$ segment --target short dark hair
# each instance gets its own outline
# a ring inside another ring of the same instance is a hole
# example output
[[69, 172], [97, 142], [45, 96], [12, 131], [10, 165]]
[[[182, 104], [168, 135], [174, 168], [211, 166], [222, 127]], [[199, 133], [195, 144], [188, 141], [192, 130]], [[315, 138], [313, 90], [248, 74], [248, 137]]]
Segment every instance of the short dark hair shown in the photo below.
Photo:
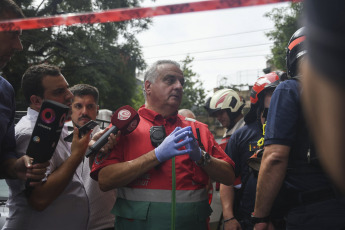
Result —
[[8, 19], [8, 13], [12, 13], [18, 18], [23, 18], [25, 17], [20, 7], [12, 0], [1, 0], [0, 3], [0, 18], [1, 20], [6, 19]]
[[86, 95], [90, 95], [93, 96], [94, 99], [97, 104], [98, 104], [99, 96], [99, 92], [97, 88], [93, 86], [86, 84], [79, 84], [75, 85], [69, 89], [73, 94], [74, 96], [78, 96], [81, 97]]
[[21, 88], [22, 88], [24, 96], [26, 101], [30, 106], [31, 103], [29, 98], [33, 95], [39, 96], [43, 99], [44, 92], [44, 88], [42, 84], [42, 79], [47, 76], [49, 75], [50, 76], [57, 77], [61, 75], [61, 71], [60, 70], [57, 66], [46, 64], [38, 64], [40, 65], [35, 65], [28, 68], [24, 74], [22, 78]]

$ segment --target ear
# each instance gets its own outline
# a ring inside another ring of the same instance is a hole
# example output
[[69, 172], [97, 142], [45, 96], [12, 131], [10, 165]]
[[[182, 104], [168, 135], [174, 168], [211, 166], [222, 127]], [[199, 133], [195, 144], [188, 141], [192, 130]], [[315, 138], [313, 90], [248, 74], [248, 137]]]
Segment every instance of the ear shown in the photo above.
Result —
[[43, 102], [43, 99], [40, 97], [36, 95], [31, 95], [30, 100], [30, 107], [35, 110], [38, 111], [39, 111]]
[[145, 82], [144, 88], [145, 87], [146, 96], [147, 95], [149, 95], [151, 91], [151, 89], [152, 83], [147, 80]]
[[97, 115], [99, 115], [99, 105], [97, 105]]

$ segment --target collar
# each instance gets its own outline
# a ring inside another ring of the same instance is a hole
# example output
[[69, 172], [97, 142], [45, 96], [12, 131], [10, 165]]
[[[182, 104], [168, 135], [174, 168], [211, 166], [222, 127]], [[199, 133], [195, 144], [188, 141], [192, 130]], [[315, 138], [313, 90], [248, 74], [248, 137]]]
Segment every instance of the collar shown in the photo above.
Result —
[[34, 110], [29, 107], [28, 107], [27, 111], [27, 115], [29, 119], [35, 119], [36, 120], [38, 116], [39, 113], [35, 110]]
[[227, 129], [223, 137], [223, 138], [229, 136], [231, 136], [235, 131], [243, 126], [244, 126], [245, 122], [244, 123], [244, 118], [242, 117], [234, 126], [231, 130], [229, 130]]
[[154, 124], [159, 125], [163, 125], [167, 123], [175, 124], [178, 119], [177, 111], [172, 115], [166, 118], [165, 118], [160, 114], [152, 110], [145, 108], [145, 105], [144, 105], [140, 107], [138, 111], [139, 115], [145, 119], [150, 121]]

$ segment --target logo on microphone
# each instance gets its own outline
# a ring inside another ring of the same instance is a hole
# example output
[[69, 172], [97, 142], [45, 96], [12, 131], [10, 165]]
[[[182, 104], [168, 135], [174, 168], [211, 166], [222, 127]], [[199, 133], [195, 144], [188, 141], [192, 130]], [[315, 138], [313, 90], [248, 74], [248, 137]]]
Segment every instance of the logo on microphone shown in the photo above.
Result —
[[121, 120], [126, 120], [130, 118], [131, 114], [132, 113], [128, 110], [126, 109], [122, 109], [124, 110], [119, 111], [118, 115], [118, 119]]
[[43, 110], [41, 114], [41, 117], [42, 121], [43, 121], [48, 124], [52, 123], [53, 121], [54, 123], [55, 118], [55, 114], [54, 110], [50, 108], [47, 108]]
[[133, 120], [127, 128], [127, 130], [128, 132], [132, 132], [138, 125], [138, 120]]
[[40, 142], [40, 137], [38, 136], [34, 136], [33, 138], [33, 142], [38, 143]]

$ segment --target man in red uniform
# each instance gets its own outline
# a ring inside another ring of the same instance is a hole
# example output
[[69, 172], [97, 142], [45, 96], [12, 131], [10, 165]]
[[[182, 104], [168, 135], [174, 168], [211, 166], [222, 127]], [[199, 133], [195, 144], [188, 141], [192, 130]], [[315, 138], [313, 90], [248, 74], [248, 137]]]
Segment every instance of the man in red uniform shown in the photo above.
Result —
[[[115, 229], [119, 230], [124, 229], [157, 229], [161, 230], [168, 229], [191, 230], [207, 229], [207, 219], [212, 211], [208, 203], [206, 187], [209, 177], [228, 185], [232, 184], [234, 179], [233, 162], [223, 151], [216, 142], [206, 125], [197, 121], [192, 122], [177, 114], [178, 108], [182, 100], [184, 77], [179, 65], [172, 61], [158, 61], [145, 73], [144, 84], [144, 93], [146, 100], [145, 104], [139, 110], [140, 122], [136, 130], [125, 136], [120, 136], [118, 143], [109, 155], [98, 154], [93, 165], [91, 176], [98, 180], [101, 190], [106, 191], [118, 188], [118, 197], [112, 212], [116, 215]], [[194, 137], [198, 137], [197, 141]]]

